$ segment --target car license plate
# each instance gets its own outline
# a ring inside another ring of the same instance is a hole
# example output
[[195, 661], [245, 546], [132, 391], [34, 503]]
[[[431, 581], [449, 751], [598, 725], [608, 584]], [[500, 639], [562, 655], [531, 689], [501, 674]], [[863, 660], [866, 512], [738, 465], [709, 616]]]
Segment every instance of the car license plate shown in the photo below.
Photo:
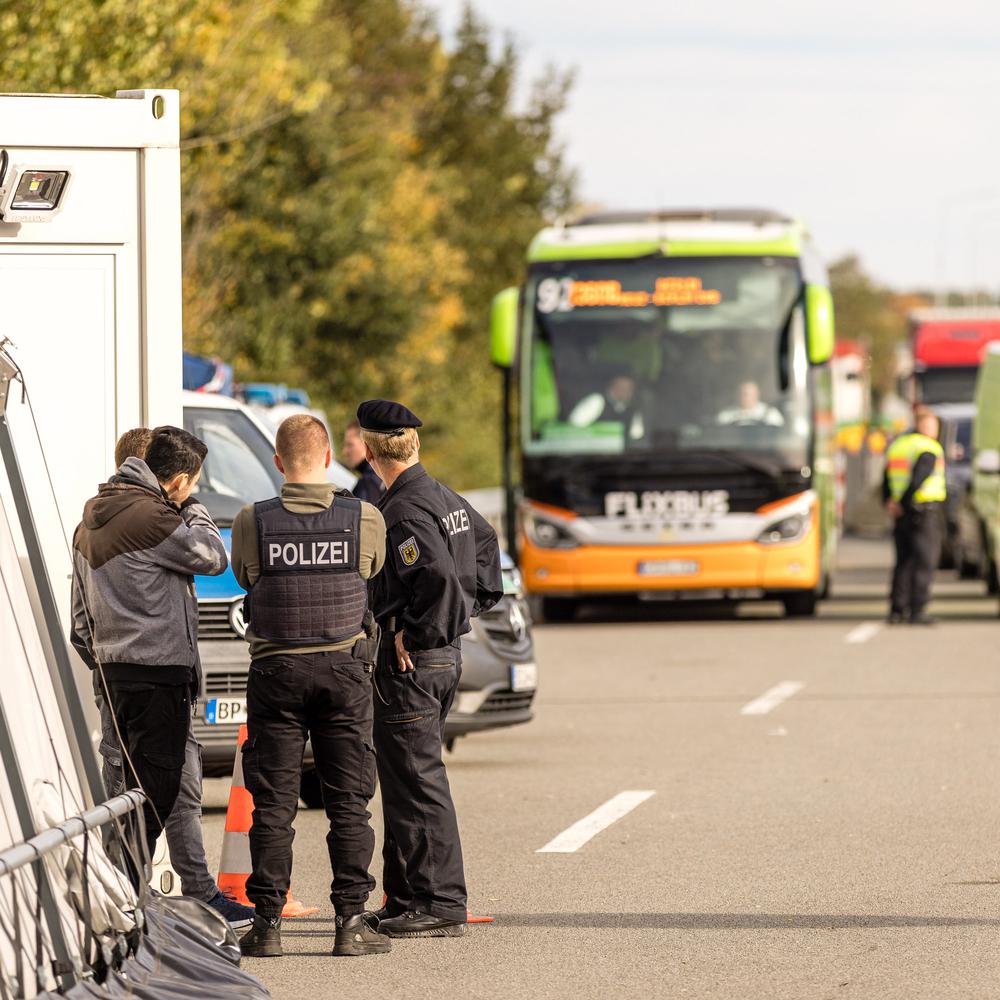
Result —
[[641, 562], [638, 567], [639, 574], [645, 576], [686, 576], [698, 574], [700, 568], [699, 563], [693, 560], [661, 560]]
[[242, 724], [247, 722], [247, 711], [246, 698], [240, 697], [232, 697], [228, 698], [215, 698], [207, 701], [205, 708], [205, 722], [210, 725], [221, 724]]
[[512, 664], [511, 668], [511, 690], [515, 692], [532, 691], [537, 688], [537, 664], [531, 663]]

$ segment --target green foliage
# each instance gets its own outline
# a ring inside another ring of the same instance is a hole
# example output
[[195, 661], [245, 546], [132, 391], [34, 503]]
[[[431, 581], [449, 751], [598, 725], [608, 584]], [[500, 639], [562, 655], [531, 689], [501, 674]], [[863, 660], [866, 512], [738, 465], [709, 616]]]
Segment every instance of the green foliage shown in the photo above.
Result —
[[838, 338], [858, 341], [863, 345], [870, 359], [872, 392], [876, 411], [881, 400], [894, 390], [896, 374], [896, 350], [906, 337], [906, 309], [892, 291], [877, 284], [867, 273], [858, 257], [850, 254], [832, 264], [829, 271]]
[[453, 47], [446, 49], [426, 10], [413, 0], [81, 0], [69, 6], [53, 0], [7, 0], [0, 8], [0, 29], [8, 43], [0, 53], [0, 88], [12, 91], [109, 93], [146, 86], [172, 86], [182, 90], [185, 340], [189, 349], [231, 359], [239, 379], [280, 381], [307, 387], [336, 427], [351, 417], [360, 398], [398, 395], [425, 419], [424, 457], [436, 472], [459, 488], [499, 483], [499, 380], [488, 364], [488, 307], [493, 292], [520, 280], [526, 243], [548, 217], [569, 207], [575, 182], [552, 131], [571, 81], [553, 70], [534, 84], [523, 109], [516, 106], [518, 55], [509, 42], [495, 52], [486, 26], [467, 10]]

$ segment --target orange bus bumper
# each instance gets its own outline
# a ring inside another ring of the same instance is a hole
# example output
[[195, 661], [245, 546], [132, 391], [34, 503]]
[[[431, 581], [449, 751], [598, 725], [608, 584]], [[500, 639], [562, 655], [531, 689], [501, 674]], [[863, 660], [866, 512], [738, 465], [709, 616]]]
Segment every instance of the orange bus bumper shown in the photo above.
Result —
[[[707, 545], [617, 546], [583, 546], [573, 549], [546, 549], [534, 545], [522, 534], [521, 569], [528, 593], [566, 596], [588, 594], [663, 591], [734, 590], [813, 590], [819, 586], [821, 573], [820, 534], [814, 517], [806, 537], [796, 542], [761, 545], [757, 541]], [[666, 562], [691, 565], [676, 574], [646, 574], [640, 572], [640, 564]]]

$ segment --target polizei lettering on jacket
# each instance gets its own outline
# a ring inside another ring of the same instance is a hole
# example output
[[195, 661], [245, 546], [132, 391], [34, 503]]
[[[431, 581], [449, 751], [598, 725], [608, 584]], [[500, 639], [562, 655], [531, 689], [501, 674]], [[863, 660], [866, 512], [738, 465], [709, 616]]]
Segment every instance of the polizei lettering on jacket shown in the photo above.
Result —
[[727, 514], [729, 510], [729, 495], [727, 490], [709, 490], [701, 491], [674, 490], [670, 491], [645, 491], [641, 493], [626, 491], [609, 492], [605, 497], [605, 514], [611, 518], [638, 519], [655, 519], [669, 521], [718, 518]]
[[463, 508], [458, 510], [451, 512], [442, 517], [442, 521], [449, 535], [455, 535], [470, 530], [470, 519], [466, 510]]
[[327, 541], [311, 540], [280, 543], [272, 541], [268, 541], [266, 557], [268, 570], [277, 570], [314, 567], [338, 567], [352, 565], [350, 540]]

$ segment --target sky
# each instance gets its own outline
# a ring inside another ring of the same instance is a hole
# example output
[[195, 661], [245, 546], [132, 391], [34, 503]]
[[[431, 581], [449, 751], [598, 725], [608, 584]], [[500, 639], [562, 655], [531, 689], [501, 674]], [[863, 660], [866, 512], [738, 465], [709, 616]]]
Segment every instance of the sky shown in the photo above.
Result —
[[[537, 77], [548, 64], [576, 71], [576, 81], [559, 128], [570, 160], [579, 172], [581, 199], [609, 207], [758, 206], [778, 209], [805, 220], [828, 261], [854, 251], [877, 278], [898, 288], [983, 287], [1000, 291], [1000, 3], [977, 0], [797, 0], [688, 0], [474, 0], [474, 6], [500, 36], [510, 34], [523, 52], [525, 78]], [[447, 38], [460, 17], [463, 0], [432, 0]]]

